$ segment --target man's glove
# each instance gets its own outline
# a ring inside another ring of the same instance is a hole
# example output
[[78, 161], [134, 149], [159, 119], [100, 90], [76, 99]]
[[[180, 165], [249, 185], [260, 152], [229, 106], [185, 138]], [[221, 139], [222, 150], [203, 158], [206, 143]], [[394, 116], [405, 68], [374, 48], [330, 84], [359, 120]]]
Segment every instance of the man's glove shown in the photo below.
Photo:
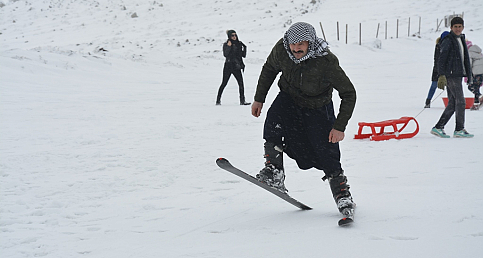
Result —
[[447, 85], [447, 80], [445, 75], [440, 75], [438, 79], [437, 87], [440, 89], [444, 90], [446, 85]]

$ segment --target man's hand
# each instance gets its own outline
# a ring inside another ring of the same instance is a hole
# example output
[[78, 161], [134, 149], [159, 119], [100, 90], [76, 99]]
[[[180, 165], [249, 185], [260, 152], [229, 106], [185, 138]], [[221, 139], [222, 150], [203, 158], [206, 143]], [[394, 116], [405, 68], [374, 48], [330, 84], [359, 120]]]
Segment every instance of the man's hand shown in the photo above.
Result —
[[254, 101], [251, 107], [251, 111], [253, 116], [258, 117], [260, 116], [263, 105], [263, 103], [255, 101]]
[[227, 43], [228, 46], [232, 46], [232, 44], [230, 40], [228, 40]]
[[339, 131], [335, 129], [332, 129], [329, 135], [329, 142], [333, 143], [337, 143], [343, 140], [345, 136], [344, 132]]

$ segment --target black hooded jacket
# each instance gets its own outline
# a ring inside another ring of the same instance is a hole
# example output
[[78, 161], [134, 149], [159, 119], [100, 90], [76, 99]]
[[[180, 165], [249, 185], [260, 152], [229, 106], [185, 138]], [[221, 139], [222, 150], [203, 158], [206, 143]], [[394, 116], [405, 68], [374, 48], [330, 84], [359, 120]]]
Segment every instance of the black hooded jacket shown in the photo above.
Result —
[[[229, 40], [223, 44], [223, 53], [226, 59], [225, 62], [225, 67], [230, 69], [234, 71], [235, 70], [240, 70], [245, 68], [244, 62], [243, 62], [242, 58], [245, 58], [247, 49], [246, 45], [241, 42], [242, 41], [237, 40], [233, 40], [229, 39]], [[227, 42], [231, 40], [232, 45], [228, 46]]]
[[[465, 36], [463, 33], [459, 38], [451, 31], [440, 44], [440, 54], [438, 60], [438, 75], [444, 75], [447, 77], [466, 77], [471, 78], [471, 67], [467, 47], [465, 41]], [[460, 46], [457, 40], [461, 40], [462, 42], [464, 53], [464, 60], [462, 60], [462, 56], [460, 53]]]

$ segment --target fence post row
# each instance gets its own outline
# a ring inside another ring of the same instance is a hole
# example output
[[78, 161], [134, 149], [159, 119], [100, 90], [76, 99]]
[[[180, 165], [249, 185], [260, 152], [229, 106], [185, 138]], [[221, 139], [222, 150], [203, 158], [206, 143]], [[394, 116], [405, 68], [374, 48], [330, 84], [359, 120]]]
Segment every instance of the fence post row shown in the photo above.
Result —
[[[439, 31], [442, 22], [445, 21], [445, 25], [447, 28], [451, 19], [455, 17], [464, 17], [464, 12], [461, 14], [454, 14], [446, 16], [442, 20], [436, 19], [436, 31]], [[362, 45], [362, 23], [359, 23], [359, 45]], [[422, 18], [423, 17], [419, 16], [419, 20], [417, 36], [421, 36], [421, 28]], [[408, 18], [408, 37], [412, 36], [411, 35], [411, 17]], [[385, 21], [385, 26], [384, 30], [385, 38], [387, 41], [388, 29], [388, 21]], [[399, 38], [399, 18], [396, 21], [396, 38]], [[337, 41], [340, 41], [340, 36], [339, 21], [337, 21]], [[347, 45], [348, 43], [348, 35], [349, 33], [348, 28], [348, 24], [345, 25], [346, 32], [345, 39]], [[327, 40], [322, 24], [320, 21], [320, 25], [324, 40]], [[380, 23], [378, 23], [376, 33], [376, 39], [378, 38], [379, 34], [380, 27]]]

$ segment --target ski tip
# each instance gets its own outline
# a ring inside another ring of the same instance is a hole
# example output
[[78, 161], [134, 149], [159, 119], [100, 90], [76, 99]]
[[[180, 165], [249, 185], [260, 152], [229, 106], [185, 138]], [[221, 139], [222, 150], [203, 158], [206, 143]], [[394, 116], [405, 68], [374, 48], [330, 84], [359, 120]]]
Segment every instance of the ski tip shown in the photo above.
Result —
[[341, 226], [347, 226], [354, 222], [353, 219], [349, 218], [343, 218], [339, 220], [338, 225]]
[[216, 159], [216, 164], [220, 166], [221, 165], [226, 164], [228, 163], [229, 165], [229, 161], [226, 159], [222, 157], [220, 157]]

